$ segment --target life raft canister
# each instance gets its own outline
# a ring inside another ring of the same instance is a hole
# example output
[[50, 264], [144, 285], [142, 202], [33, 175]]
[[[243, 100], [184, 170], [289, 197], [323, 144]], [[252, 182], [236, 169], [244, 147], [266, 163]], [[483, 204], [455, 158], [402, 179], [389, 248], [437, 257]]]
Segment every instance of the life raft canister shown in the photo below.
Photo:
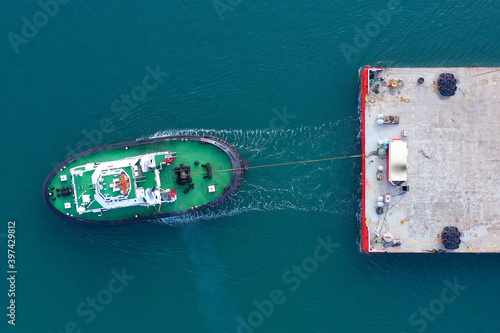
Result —
[[383, 241], [387, 242], [388, 243], [392, 242], [393, 241], [393, 237], [392, 234], [388, 233], [384, 234], [382, 237]]

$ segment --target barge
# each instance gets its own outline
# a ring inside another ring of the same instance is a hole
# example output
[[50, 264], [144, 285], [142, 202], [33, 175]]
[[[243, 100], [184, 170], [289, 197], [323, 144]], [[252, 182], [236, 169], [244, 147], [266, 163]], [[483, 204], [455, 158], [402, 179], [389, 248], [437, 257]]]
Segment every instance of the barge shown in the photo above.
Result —
[[500, 197], [497, 186], [500, 182], [499, 163], [500, 137], [497, 132], [500, 125], [500, 68], [471, 67], [467, 68], [385, 68], [368, 66], [360, 70], [361, 82], [360, 100], [362, 143], [362, 183], [361, 250], [366, 253], [439, 253], [450, 252], [473, 253], [500, 253]]

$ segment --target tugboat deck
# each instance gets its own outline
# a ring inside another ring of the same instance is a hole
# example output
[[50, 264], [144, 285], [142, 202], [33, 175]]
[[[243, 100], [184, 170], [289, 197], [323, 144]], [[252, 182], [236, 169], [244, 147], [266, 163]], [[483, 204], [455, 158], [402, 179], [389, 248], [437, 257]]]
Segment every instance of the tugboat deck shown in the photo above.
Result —
[[[362, 142], [363, 154], [370, 155], [363, 160], [362, 247], [363, 252], [408, 252], [417, 253], [450, 251], [445, 249], [442, 233], [445, 226], [457, 227], [461, 234], [460, 247], [450, 252], [481, 253], [500, 252], [500, 174], [499, 170], [500, 126], [500, 68], [364, 68], [361, 73]], [[437, 88], [440, 73], [452, 73], [458, 81], [456, 95], [449, 97], [442, 96]], [[390, 164], [398, 167], [399, 175], [389, 177], [398, 177], [407, 192], [401, 187], [389, 184], [387, 169]], [[389, 158], [372, 153], [381, 147], [377, 142], [387, 137], [399, 149], [388, 147], [387, 153]], [[379, 113], [389, 122], [399, 120], [399, 124], [378, 124]], [[383, 197], [383, 214], [377, 214], [376, 208], [379, 197]], [[377, 179], [379, 165], [383, 167], [382, 180]], [[402, 160], [388, 162], [392, 153]], [[389, 85], [392, 81], [396, 84], [392, 89]], [[422, 84], [418, 83], [419, 78], [425, 79]], [[391, 195], [386, 203], [385, 194]]]
[[[159, 214], [165, 214], [181, 212], [202, 206], [220, 197], [229, 187], [240, 185], [232, 183], [234, 171], [219, 172], [212, 172], [211, 178], [205, 177], [208, 171], [203, 165], [210, 163], [212, 170], [230, 170], [234, 167], [231, 159], [223, 149], [213, 144], [196, 140], [166, 140], [136, 145], [132, 143], [128, 146], [98, 151], [79, 157], [68, 164], [55, 175], [45, 187], [44, 192], [54, 187], [52, 199], [50, 203], [57, 210], [71, 217], [80, 218], [96, 222], [117, 221], [129, 219], [136, 217], [143, 219], [149, 216], [153, 218]], [[177, 201], [151, 205], [146, 205], [143, 199], [136, 198], [136, 192], [157, 186], [160, 183], [162, 189], [175, 190]], [[182, 164], [191, 167], [191, 176], [195, 187], [185, 192], [189, 184], [177, 185], [174, 169]], [[134, 175], [133, 165], [139, 163], [139, 156], [149, 155], [153, 157], [154, 172], [145, 172], [140, 175]], [[91, 179], [97, 169], [101, 164], [105, 171], [98, 184], [102, 198], [98, 197], [98, 193], [95, 189], [96, 179]], [[76, 195], [56, 196], [63, 187], [71, 188]], [[176, 152], [175, 158], [168, 165], [164, 160], [167, 152]], [[87, 211], [80, 215], [76, 208], [85, 206], [84, 196], [90, 194], [86, 207]], [[105, 198], [110, 198], [109, 209], [102, 209]], [[71, 169], [75, 172], [82, 171], [81, 175], [72, 177]], [[123, 199], [114, 201], [121, 194]], [[123, 159], [130, 159], [134, 162], [129, 162]], [[130, 200], [123, 200], [124, 196]], [[196, 166], [195, 161], [200, 162]]]

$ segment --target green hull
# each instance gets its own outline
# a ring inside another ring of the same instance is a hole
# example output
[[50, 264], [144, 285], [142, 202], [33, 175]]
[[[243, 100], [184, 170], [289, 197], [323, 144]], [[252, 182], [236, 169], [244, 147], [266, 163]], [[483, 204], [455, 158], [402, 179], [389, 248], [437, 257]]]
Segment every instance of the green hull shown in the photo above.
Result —
[[[237, 189], [241, 183], [247, 165], [233, 147], [223, 140], [209, 136], [172, 136], [111, 145], [92, 149], [71, 158], [59, 165], [45, 180], [42, 191], [44, 200], [50, 209], [59, 215], [78, 222], [93, 224], [119, 224], [179, 215], [188, 213], [208, 207], [213, 207], [228, 199]], [[190, 170], [186, 172], [188, 166]]]

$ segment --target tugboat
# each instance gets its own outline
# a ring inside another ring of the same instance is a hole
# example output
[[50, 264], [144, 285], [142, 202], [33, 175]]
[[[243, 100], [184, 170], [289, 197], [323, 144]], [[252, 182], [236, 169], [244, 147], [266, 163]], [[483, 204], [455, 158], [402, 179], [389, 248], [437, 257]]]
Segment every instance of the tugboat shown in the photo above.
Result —
[[45, 203], [56, 214], [73, 221], [90, 224], [120, 224], [181, 215], [219, 205], [236, 192], [243, 179], [243, 174], [248, 168], [248, 163], [242, 159], [237, 150], [224, 140], [211, 136], [181, 135], [183, 136], [170, 136], [109, 145], [88, 150], [66, 160], [50, 173], [43, 184], [42, 193]]

